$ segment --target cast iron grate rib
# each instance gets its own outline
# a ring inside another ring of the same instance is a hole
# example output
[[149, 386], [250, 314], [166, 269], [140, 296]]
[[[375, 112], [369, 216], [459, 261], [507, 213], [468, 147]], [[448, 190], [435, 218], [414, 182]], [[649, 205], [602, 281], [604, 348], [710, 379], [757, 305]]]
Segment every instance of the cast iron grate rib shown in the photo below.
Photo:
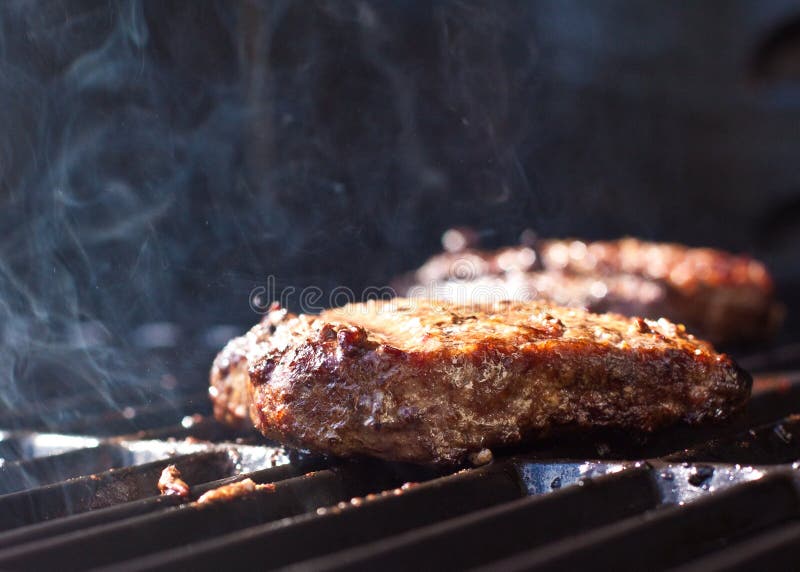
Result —
[[[67, 416], [67, 427], [85, 427], [101, 418], [107, 423], [95, 436], [41, 432], [24, 411], [1, 417], [15, 429], [0, 432], [0, 569], [215, 570], [255, 564], [261, 569], [334, 570], [406, 570], [410, 568], [542, 570], [582, 569], [731, 570], [787, 568], [800, 542], [800, 415], [800, 375], [759, 378], [748, 415], [732, 424], [699, 432], [678, 430], [640, 444], [608, 435], [499, 453], [492, 464], [447, 474], [424, 468], [366, 460], [338, 460], [286, 450], [251, 433], [235, 434], [203, 415], [182, 418], [192, 403], [177, 408], [137, 406], [92, 414], [92, 419]], [[200, 504], [194, 501], [206, 491], [247, 478], [269, 486], [226, 500]], [[190, 498], [160, 495], [156, 483], [166, 465], [175, 464], [191, 487]], [[72, 398], [75, 411], [91, 411], [94, 405]]]

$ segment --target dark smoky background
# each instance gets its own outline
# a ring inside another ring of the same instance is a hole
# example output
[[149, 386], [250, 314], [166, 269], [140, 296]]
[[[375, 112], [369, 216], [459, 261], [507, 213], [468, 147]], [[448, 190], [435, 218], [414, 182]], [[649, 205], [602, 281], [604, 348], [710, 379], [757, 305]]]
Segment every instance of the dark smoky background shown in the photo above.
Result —
[[684, 1], [654, 4], [626, 1], [459, 2], [455, 1], [210, 1], [6, 0], [0, 4], [0, 343], [2, 400], [9, 404], [88, 390], [116, 403], [120, 388], [169, 400], [175, 392], [202, 391], [210, 359], [225, 339], [257, 321], [248, 296], [272, 274], [278, 286], [361, 289], [385, 283], [437, 251], [442, 230], [458, 224], [475, 228], [487, 247], [515, 242], [525, 228], [543, 235], [599, 238], [629, 235], [751, 252], [767, 261], [789, 299], [800, 273], [800, 11], [794, 2]]

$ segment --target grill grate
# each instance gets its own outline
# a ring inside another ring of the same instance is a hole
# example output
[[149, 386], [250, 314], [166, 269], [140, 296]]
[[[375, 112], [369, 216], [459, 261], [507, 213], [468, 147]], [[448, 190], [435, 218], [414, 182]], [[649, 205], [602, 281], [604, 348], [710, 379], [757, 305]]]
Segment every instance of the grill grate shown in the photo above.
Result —
[[[758, 378], [748, 415], [732, 424], [699, 432], [680, 429], [643, 443], [609, 434], [500, 453], [491, 465], [447, 474], [424, 468], [366, 460], [338, 460], [294, 452], [266, 443], [255, 434], [235, 434], [199, 414], [173, 426], [130, 432], [168, 419], [165, 407], [93, 414], [108, 421], [98, 437], [38, 432], [36, 420], [19, 412], [11, 416], [15, 429], [0, 433], [0, 570], [56, 569], [71, 570], [106, 568], [129, 570], [217, 569], [254, 564], [267, 569], [286, 567], [320, 570], [439, 568], [458, 569], [560, 570], [581, 568], [715, 570], [786, 568], [800, 540], [799, 434], [800, 374]], [[258, 484], [274, 484], [234, 498], [202, 504], [193, 501], [205, 492], [249, 477]], [[167, 464], [176, 464], [191, 487], [191, 498], [158, 495], [157, 480]], [[76, 415], [68, 426], [89, 426]], [[172, 408], [173, 423], [186, 411]], [[129, 434], [108, 437], [118, 428]], [[75, 402], [76, 411], [92, 409]]]

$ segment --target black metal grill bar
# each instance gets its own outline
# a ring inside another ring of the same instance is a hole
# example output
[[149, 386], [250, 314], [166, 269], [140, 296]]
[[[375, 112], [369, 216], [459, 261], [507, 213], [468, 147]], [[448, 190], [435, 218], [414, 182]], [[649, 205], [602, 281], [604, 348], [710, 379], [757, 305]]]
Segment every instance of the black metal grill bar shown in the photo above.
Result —
[[157, 495], [159, 491], [156, 486], [162, 470], [169, 463], [176, 464], [189, 482], [207, 482], [235, 474], [235, 467], [228, 453], [223, 450], [175, 457], [168, 461], [162, 460], [117, 470], [110, 470], [99, 474], [82, 477], [29, 490], [0, 496], [0, 532], [39, 522]]
[[169, 425], [184, 416], [195, 414], [209, 414], [211, 409], [207, 394], [200, 396], [191, 396], [180, 404], [164, 403], [144, 408], [133, 407], [121, 410], [115, 409], [100, 414], [81, 416], [73, 421], [59, 425], [59, 430], [68, 433], [89, 433], [100, 436], [110, 436], [128, 434], [156, 427], [161, 427]]
[[748, 572], [755, 570], [764, 572], [773, 570], [782, 571], [797, 569], [798, 563], [798, 549], [800, 545], [800, 523], [795, 522], [766, 532], [725, 548], [697, 561], [679, 568], [674, 572]]
[[[156, 511], [165, 508], [181, 504], [187, 500], [174, 495], [150, 497], [52, 520], [19, 528], [0, 534], [0, 548], [20, 546], [24, 543], [86, 529], [95, 526], [115, 522]], [[218, 486], [250, 477], [257, 483], [270, 483], [301, 475], [306, 472], [320, 468], [323, 463], [319, 458], [302, 458], [292, 463], [250, 473], [246, 473], [206, 483], [192, 488], [192, 493], [195, 498], [204, 492]]]
[[220, 479], [191, 486], [191, 494], [194, 500], [204, 493], [222, 486], [241, 481], [248, 478], [259, 484], [273, 483], [301, 476], [305, 474], [330, 468], [331, 464], [325, 458], [308, 456], [296, 459], [291, 463], [256, 471], [242, 473]]
[[[0, 434], [0, 532], [0, 568], [18, 569], [108, 567], [127, 570], [217, 569], [256, 564], [262, 568], [286, 566], [317, 569], [497, 566], [540, 569], [581, 568], [658, 569], [694, 561], [721, 570], [780, 564], [800, 542], [800, 530], [792, 520], [800, 517], [794, 470], [784, 466], [800, 458], [800, 417], [791, 415], [800, 399], [800, 375], [759, 382], [747, 415], [723, 427], [678, 428], [642, 439], [609, 432], [565, 437], [524, 449], [525, 458], [508, 458], [515, 450], [497, 451], [495, 464], [441, 478], [435, 472], [377, 462], [345, 462], [295, 455], [290, 464], [261, 469], [290, 460], [284, 451], [273, 451], [251, 432], [237, 433], [197, 414], [179, 423], [181, 414], [209, 410], [204, 393], [178, 408], [157, 397], [150, 401], [134, 395], [130, 407], [97, 411], [98, 399], [81, 395], [72, 400], [73, 410], [58, 414], [65, 401], [52, 400], [53, 416], [33, 405], [33, 421], [11, 415], [20, 425], [69, 421], [72, 431], [129, 436], [100, 439], [18, 432]], [[260, 483], [275, 483], [277, 488], [205, 505], [190, 502], [205, 491], [248, 477]], [[159, 496], [156, 484], [163, 467], [176, 462], [193, 491], [190, 499]], [[426, 479], [434, 480], [365, 499], [355, 497]], [[662, 459], [639, 467], [626, 460], [661, 455]], [[754, 468], [724, 465], [720, 462], [760, 465]], [[98, 470], [97, 475], [61, 479]], [[625, 555], [621, 560], [609, 557], [608, 552]], [[687, 506], [660, 506], [685, 501]]]
[[527, 493], [516, 469], [511, 463], [499, 463], [480, 469], [459, 473], [369, 499], [357, 499], [344, 506], [336, 506], [294, 518], [258, 526], [198, 543], [187, 545], [115, 566], [119, 570], [166, 570], [185, 569], [209, 570], [232, 569], [257, 563], [260, 569], [278, 568], [308, 558], [402, 532], [459, 515], [521, 498]]
[[800, 367], [800, 344], [796, 343], [783, 343], [783, 344], [760, 349], [743, 354], [737, 355], [737, 361], [741, 367], [754, 374], [781, 371], [791, 371]]
[[559, 490], [550, 494], [531, 497], [476, 512], [381, 541], [299, 564], [298, 569], [321, 570], [406, 570], [418, 568], [435, 569], [466, 569], [536, 546], [653, 509], [660, 503], [660, 495], [647, 467], [638, 467]]
[[754, 380], [753, 394], [747, 407], [746, 415], [740, 420], [739, 425], [745, 425], [744, 429], [769, 423], [798, 412], [797, 405], [800, 401], [800, 371], [781, 375], [765, 376]]
[[487, 565], [486, 570], [551, 570], [610, 569], [622, 571], [661, 570], [676, 566], [720, 548], [727, 543], [780, 524], [800, 515], [800, 499], [791, 474], [775, 474], [759, 480], [733, 487], [684, 506], [664, 507], [653, 512], [594, 530], [588, 533]]
[[[125, 410], [125, 405], [129, 408], [146, 408], [152, 406], [154, 402], [166, 403], [163, 393], [122, 386], [108, 392], [86, 391], [72, 395], [48, 398], [43, 400], [35, 399], [27, 400], [25, 405], [11, 409], [3, 408], [2, 413], [3, 423], [6, 428], [27, 429], [57, 427], [60, 431], [69, 423], [73, 423], [86, 416], [95, 416], [99, 410], [109, 413]], [[114, 404], [125, 404], [121, 408]]]
[[64, 453], [4, 464], [0, 469], [0, 495], [16, 492], [62, 481], [79, 476], [125, 465], [128, 456], [124, 450], [116, 446], [108, 444], [101, 444], [96, 447], [80, 449]]
[[333, 470], [326, 470], [278, 482], [273, 490], [263, 490], [222, 502], [205, 504], [192, 504], [55, 537], [0, 551], [0, 569], [30, 569], [57, 568], [61, 570], [74, 570], [104, 565], [178, 545], [211, 537], [258, 524], [309, 512], [320, 506], [327, 506], [352, 496], [385, 489], [399, 484], [391, 475], [342, 468]]
[[[168, 426], [185, 415], [210, 413], [211, 407], [206, 393], [181, 398], [177, 404], [160, 396], [114, 397], [106, 397], [95, 395], [84, 395], [55, 399], [19, 410], [0, 410], [0, 417], [4, 429], [16, 431], [27, 430], [48, 431], [55, 428], [64, 433], [89, 433], [102, 436], [119, 435], [152, 428]], [[112, 407], [112, 403], [126, 404]]]
[[176, 506], [186, 501], [177, 495], [162, 495], [129, 502], [105, 508], [68, 516], [10, 530], [0, 534], [0, 550], [10, 547], [16, 547], [37, 540], [56, 536], [114, 522], [157, 511], [169, 507]]
[[234, 430], [217, 422], [213, 417], [198, 415], [184, 416], [181, 424], [142, 430], [115, 438], [121, 440], [156, 440], [193, 438], [199, 440], [217, 442], [225, 441], [232, 442], [256, 442], [262, 445], [266, 442], [263, 437], [254, 430], [242, 432]]
[[716, 439], [678, 453], [665, 457], [666, 461], [733, 463], [758, 465], [781, 464], [788, 464], [800, 459], [800, 416], [793, 415], [768, 424], [749, 429], [735, 436]]

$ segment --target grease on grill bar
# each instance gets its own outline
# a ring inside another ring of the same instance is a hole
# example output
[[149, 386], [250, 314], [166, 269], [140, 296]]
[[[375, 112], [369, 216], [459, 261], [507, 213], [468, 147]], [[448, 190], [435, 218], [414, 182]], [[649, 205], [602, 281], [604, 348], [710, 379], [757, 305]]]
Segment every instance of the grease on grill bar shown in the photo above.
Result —
[[[760, 379], [747, 418], [706, 432], [672, 432], [645, 444], [615, 443], [613, 437], [599, 436], [588, 442], [501, 452], [492, 464], [447, 475], [430, 469], [371, 461], [343, 461], [290, 452], [248, 433], [237, 435], [202, 416], [179, 417], [190, 408], [172, 408], [172, 418], [163, 406], [133, 411], [142, 424], [110, 423], [100, 436], [61, 435], [17, 430], [38, 425], [17, 415], [0, 439], [0, 570], [112, 568], [116, 570], [217, 569], [256, 564], [261, 568], [294, 567], [307, 570], [400, 569], [419, 567], [556, 570], [578, 568], [724, 570], [786, 566], [800, 541], [800, 496], [797, 490], [800, 423], [800, 384], [796, 375]], [[166, 465], [175, 464], [192, 490], [189, 498], [160, 495], [156, 483]], [[193, 502], [204, 493], [249, 477], [254, 483], [275, 485], [207, 504]], [[657, 451], [662, 458], [636, 461], [642, 451]], [[119, 410], [95, 418], [120, 419]]]

